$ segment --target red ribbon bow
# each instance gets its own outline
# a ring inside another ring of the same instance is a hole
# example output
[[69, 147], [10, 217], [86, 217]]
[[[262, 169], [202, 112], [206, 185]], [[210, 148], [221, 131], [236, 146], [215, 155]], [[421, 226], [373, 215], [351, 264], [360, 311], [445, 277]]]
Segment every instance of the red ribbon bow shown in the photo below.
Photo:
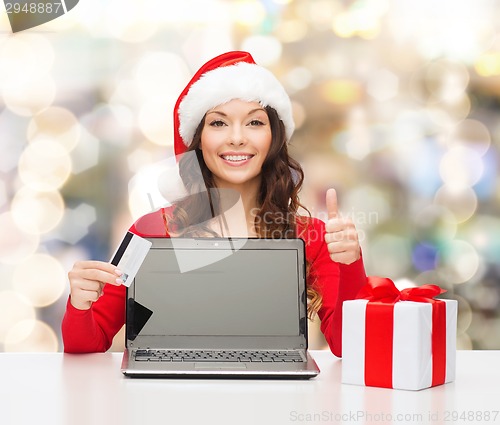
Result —
[[356, 297], [358, 299], [367, 299], [370, 301], [376, 301], [384, 303], [395, 303], [399, 301], [431, 302], [435, 301], [433, 298], [445, 292], [445, 290], [436, 285], [427, 284], [417, 287], [406, 288], [400, 291], [396, 287], [393, 281], [388, 278], [370, 276], [367, 279], [367, 283], [359, 292]]
[[446, 307], [444, 302], [433, 298], [447, 291], [436, 285], [427, 284], [417, 287], [407, 288], [399, 291], [391, 279], [379, 277], [368, 277], [366, 285], [358, 292], [356, 299], [368, 299], [365, 320], [365, 385], [392, 388], [393, 322], [394, 304], [400, 301], [408, 301], [432, 303], [432, 386], [444, 383], [446, 368]]

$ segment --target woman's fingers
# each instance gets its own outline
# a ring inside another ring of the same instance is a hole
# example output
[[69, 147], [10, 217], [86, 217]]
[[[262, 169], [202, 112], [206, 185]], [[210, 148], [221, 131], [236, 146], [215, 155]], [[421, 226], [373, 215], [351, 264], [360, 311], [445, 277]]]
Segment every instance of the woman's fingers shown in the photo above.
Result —
[[114, 266], [108, 263], [97, 261], [80, 261], [75, 264], [68, 274], [71, 294], [70, 296], [72, 305], [76, 308], [84, 310], [90, 308], [91, 304], [99, 299], [103, 292], [104, 286], [108, 283], [115, 285], [119, 285], [123, 283], [120, 277], [122, 273]]

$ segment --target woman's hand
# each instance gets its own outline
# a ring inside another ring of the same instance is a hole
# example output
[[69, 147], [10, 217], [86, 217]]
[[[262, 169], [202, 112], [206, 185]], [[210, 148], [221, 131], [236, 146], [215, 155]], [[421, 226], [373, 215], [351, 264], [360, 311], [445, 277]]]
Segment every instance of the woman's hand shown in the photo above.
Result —
[[341, 217], [338, 210], [337, 195], [335, 189], [328, 189], [326, 196], [326, 204], [328, 215], [328, 220], [326, 223], [326, 230], [325, 239], [331, 259], [337, 263], [350, 264], [358, 260], [361, 255], [361, 250], [357, 231], [352, 219]]
[[76, 308], [82, 310], [86, 310], [90, 308], [93, 302], [97, 301], [103, 293], [104, 286], [108, 283], [118, 286], [124, 282], [119, 278], [123, 273], [112, 264], [99, 261], [81, 261], [75, 263], [73, 267], [68, 274], [70, 285], [70, 302]]

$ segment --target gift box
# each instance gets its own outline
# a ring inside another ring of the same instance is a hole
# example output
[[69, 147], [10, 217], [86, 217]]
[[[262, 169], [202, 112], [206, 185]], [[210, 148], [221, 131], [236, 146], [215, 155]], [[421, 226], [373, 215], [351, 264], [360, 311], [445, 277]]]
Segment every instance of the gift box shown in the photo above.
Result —
[[386, 278], [369, 277], [367, 285], [360, 291], [356, 300], [344, 301], [343, 306], [342, 337], [342, 383], [410, 390], [419, 390], [453, 381], [455, 377], [456, 355], [457, 300], [439, 300], [434, 298], [445, 291], [435, 285], [424, 285], [399, 291], [391, 280]]

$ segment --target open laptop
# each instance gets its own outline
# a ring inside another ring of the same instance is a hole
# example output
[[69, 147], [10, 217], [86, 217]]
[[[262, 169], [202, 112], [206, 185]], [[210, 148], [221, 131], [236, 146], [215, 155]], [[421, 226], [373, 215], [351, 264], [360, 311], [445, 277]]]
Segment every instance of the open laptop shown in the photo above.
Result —
[[307, 308], [304, 243], [301, 239], [283, 239], [279, 240], [224, 238], [151, 238], [152, 246], [133, 282], [127, 290], [126, 325], [126, 345], [121, 370], [128, 377], [162, 377], [283, 378], [308, 379], [317, 376], [319, 369], [307, 350]]

